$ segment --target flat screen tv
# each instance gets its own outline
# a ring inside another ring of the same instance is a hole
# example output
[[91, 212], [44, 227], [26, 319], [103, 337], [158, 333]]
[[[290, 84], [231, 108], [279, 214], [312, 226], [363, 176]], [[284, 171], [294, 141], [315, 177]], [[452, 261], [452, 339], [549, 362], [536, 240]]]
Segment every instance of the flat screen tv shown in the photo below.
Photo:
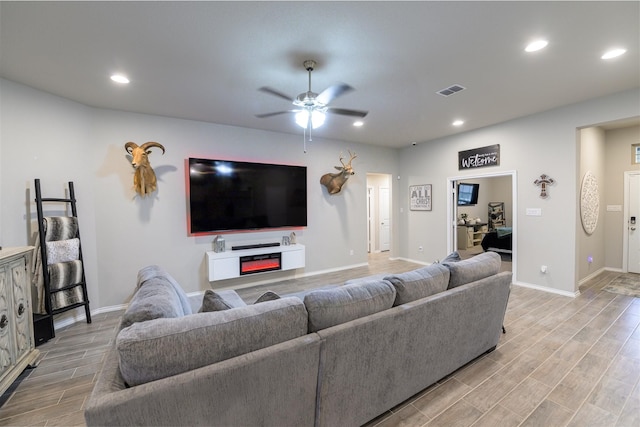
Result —
[[472, 205], [476, 205], [478, 200], [479, 184], [469, 183], [458, 183], [457, 200], [457, 205], [460, 206]]
[[303, 227], [307, 225], [307, 168], [303, 166], [296, 166], [207, 159], [189, 158], [188, 162], [189, 172], [188, 182], [189, 200], [189, 230], [190, 234], [230, 231], [293, 227]]

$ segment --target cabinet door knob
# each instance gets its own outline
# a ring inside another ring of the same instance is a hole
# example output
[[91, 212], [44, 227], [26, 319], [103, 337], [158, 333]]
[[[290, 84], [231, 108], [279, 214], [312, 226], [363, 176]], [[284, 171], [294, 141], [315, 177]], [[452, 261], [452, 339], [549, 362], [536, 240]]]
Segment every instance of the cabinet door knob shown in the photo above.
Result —
[[7, 325], [8, 323], [8, 319], [6, 315], [2, 315], [2, 317], [0, 319], [0, 329], [4, 329]]
[[25, 312], [25, 308], [23, 303], [20, 303], [19, 307], [18, 308], [18, 315], [20, 316]]

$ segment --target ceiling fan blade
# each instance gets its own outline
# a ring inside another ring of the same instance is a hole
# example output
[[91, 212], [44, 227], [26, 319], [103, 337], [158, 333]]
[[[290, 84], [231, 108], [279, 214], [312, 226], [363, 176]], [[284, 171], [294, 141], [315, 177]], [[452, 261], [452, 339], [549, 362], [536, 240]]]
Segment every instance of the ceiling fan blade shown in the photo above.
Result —
[[262, 87], [257, 90], [267, 93], [268, 93], [286, 100], [292, 102], [294, 98], [287, 95], [272, 88], [268, 87]]
[[258, 114], [254, 115], [259, 118], [265, 118], [283, 114], [290, 113], [298, 112], [300, 110], [287, 110], [285, 111], [272, 112], [270, 113]]
[[368, 113], [368, 111], [364, 111], [348, 109], [338, 108], [328, 108], [326, 113], [343, 115], [347, 116], [364, 118]]
[[354, 90], [354, 88], [344, 83], [340, 83], [327, 88], [323, 91], [317, 96], [316, 100], [326, 105], [330, 103], [334, 99], [337, 97]]

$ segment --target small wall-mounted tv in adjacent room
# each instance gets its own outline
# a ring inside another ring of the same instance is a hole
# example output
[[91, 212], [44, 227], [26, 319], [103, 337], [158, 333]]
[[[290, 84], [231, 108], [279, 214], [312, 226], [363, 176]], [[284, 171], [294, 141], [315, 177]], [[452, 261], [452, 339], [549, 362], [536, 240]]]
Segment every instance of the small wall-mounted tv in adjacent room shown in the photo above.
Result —
[[223, 160], [189, 158], [188, 193], [189, 212], [188, 225], [190, 234], [292, 227], [303, 227], [307, 225], [307, 168], [303, 166], [282, 165]]
[[479, 184], [469, 183], [458, 183], [457, 200], [457, 205], [459, 206], [476, 205], [478, 200]]

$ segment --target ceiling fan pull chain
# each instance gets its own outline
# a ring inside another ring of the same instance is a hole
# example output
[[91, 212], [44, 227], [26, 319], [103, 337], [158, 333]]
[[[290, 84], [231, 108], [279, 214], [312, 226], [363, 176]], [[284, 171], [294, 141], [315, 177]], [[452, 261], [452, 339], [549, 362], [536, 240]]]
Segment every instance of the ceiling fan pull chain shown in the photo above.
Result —
[[307, 152], [306, 147], [306, 127], [303, 131], [303, 148], [305, 154]]

